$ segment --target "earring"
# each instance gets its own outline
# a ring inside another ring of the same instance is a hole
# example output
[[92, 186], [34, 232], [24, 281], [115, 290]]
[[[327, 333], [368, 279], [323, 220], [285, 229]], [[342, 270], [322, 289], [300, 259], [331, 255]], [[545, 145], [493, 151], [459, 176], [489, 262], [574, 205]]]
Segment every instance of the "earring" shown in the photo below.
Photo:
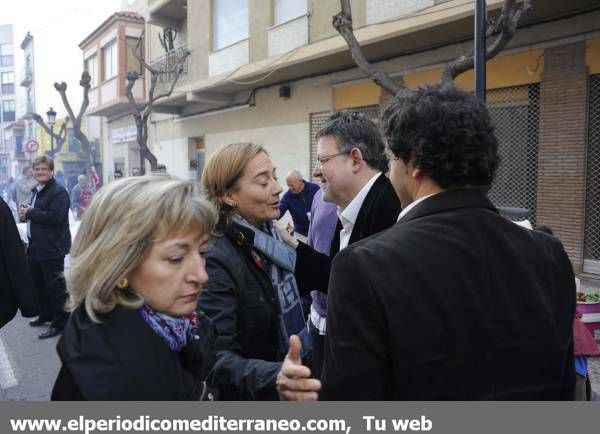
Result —
[[127, 278], [124, 278], [117, 283], [117, 287], [120, 289], [126, 289], [129, 285]]
[[237, 207], [237, 202], [233, 201], [227, 203], [228, 206], [234, 209]]

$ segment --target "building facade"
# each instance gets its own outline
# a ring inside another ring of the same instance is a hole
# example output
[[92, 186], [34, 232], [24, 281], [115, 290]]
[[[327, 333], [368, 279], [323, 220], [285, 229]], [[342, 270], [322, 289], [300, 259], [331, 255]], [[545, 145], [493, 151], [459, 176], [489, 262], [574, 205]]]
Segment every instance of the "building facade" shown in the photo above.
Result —
[[[148, 6], [148, 55], [152, 61], [166, 56], [156, 36], [167, 28], [178, 31], [172, 55], [178, 50], [190, 51], [186, 72], [169, 98], [158, 104], [149, 142], [160, 163], [164, 163], [171, 173], [186, 177], [199, 176], [205, 155], [230, 142], [251, 141], [267, 147], [280, 173], [297, 168], [308, 178], [316, 160], [314, 134], [333, 111], [352, 108], [377, 119], [379, 103], [387, 96], [355, 66], [345, 42], [331, 25], [331, 17], [340, 10], [339, 0], [150, 0]], [[487, 63], [488, 102], [501, 144], [502, 163], [490, 194], [495, 205], [527, 208], [532, 222], [550, 226], [563, 243], [578, 274], [600, 277], [600, 205], [600, 72], [600, 5], [594, 0], [534, 2], [534, 9], [523, 16], [520, 27], [506, 50]], [[355, 34], [368, 58], [393, 77], [402, 77], [408, 88], [439, 81], [445, 65], [467, 51], [472, 44], [474, 2], [461, 0], [358, 0], [352, 2]], [[467, 90], [473, 90], [473, 71], [458, 76], [457, 84]], [[490, 16], [498, 15], [502, 0], [487, 1]]]
[[14, 177], [16, 168], [13, 159], [16, 144], [12, 141], [14, 131], [20, 131], [18, 127], [13, 128], [13, 124], [16, 120], [16, 104], [15, 63], [13, 29], [12, 23], [5, 25], [0, 25], [0, 182], [5, 181], [10, 177]]
[[145, 102], [145, 73], [133, 52], [141, 36], [142, 42], [138, 45], [142, 55], [144, 50], [143, 33], [145, 22], [143, 17], [133, 12], [117, 12], [107, 19], [78, 45], [83, 53], [84, 67], [91, 75], [91, 88], [89, 92], [89, 107], [86, 113], [89, 120], [96, 118], [99, 123], [104, 170], [103, 174], [105, 182], [111, 179], [115, 170], [120, 170], [125, 174], [130, 173], [134, 167], [140, 167], [140, 154], [136, 139], [136, 129], [129, 102], [126, 96], [126, 76], [128, 71], [138, 71], [141, 75], [133, 88], [133, 96], [138, 104]]

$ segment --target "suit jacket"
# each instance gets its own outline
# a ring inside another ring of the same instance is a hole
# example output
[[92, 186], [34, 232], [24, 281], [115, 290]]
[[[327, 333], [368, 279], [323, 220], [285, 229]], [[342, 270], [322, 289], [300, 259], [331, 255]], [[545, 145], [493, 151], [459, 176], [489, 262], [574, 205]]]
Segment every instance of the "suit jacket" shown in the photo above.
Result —
[[27, 211], [26, 218], [31, 224], [31, 238], [28, 250], [29, 259], [40, 261], [64, 258], [71, 248], [71, 240], [68, 215], [70, 204], [69, 193], [52, 178], [37, 194], [34, 206]]
[[0, 328], [11, 320], [19, 308], [24, 317], [31, 317], [39, 314], [39, 308], [37, 294], [27, 266], [24, 248], [11, 211], [7, 204], [0, 197]]
[[[398, 198], [388, 178], [383, 173], [375, 181], [364, 200], [355, 222], [349, 242], [350, 244], [388, 228], [395, 223], [401, 211], [401, 206]], [[320, 253], [304, 243], [300, 242], [297, 249], [297, 258], [295, 274], [299, 288], [304, 291], [316, 289], [327, 293], [332, 259], [339, 251], [341, 224], [339, 220], [331, 243], [330, 256]]]
[[410, 211], [392, 228], [354, 244], [338, 254], [333, 263], [328, 300], [328, 335], [326, 341], [322, 399], [341, 400], [565, 400], [573, 398], [574, 384], [572, 322], [575, 306], [574, 276], [570, 262], [560, 242], [552, 236], [520, 227], [501, 217], [483, 192], [468, 189], [442, 192], [425, 200]]

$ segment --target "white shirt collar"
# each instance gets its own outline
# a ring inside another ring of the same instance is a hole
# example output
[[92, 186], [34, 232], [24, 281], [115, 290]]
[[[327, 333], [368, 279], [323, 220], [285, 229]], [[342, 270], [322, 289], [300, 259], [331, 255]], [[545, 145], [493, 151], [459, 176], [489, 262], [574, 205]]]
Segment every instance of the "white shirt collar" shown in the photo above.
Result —
[[350, 223], [352, 227], [355, 224], [358, 214], [366, 197], [372, 186], [378, 178], [383, 173], [378, 172], [368, 181], [348, 205], [343, 210], [339, 206], [337, 213], [340, 220], [344, 228]]
[[420, 198], [414, 201], [402, 210], [397, 220], [398, 221], [412, 209], [417, 205], [426, 199], [438, 193], [433, 193], [428, 195], [427, 195]]

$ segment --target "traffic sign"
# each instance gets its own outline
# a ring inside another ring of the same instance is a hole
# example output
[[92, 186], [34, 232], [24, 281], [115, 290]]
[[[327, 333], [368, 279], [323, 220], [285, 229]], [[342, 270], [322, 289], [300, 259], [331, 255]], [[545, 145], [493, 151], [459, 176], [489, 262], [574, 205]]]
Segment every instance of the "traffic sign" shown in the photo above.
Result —
[[32, 153], [36, 152], [39, 148], [39, 144], [36, 140], [32, 139], [31, 139], [26, 142], [25, 147], [26, 151]]

